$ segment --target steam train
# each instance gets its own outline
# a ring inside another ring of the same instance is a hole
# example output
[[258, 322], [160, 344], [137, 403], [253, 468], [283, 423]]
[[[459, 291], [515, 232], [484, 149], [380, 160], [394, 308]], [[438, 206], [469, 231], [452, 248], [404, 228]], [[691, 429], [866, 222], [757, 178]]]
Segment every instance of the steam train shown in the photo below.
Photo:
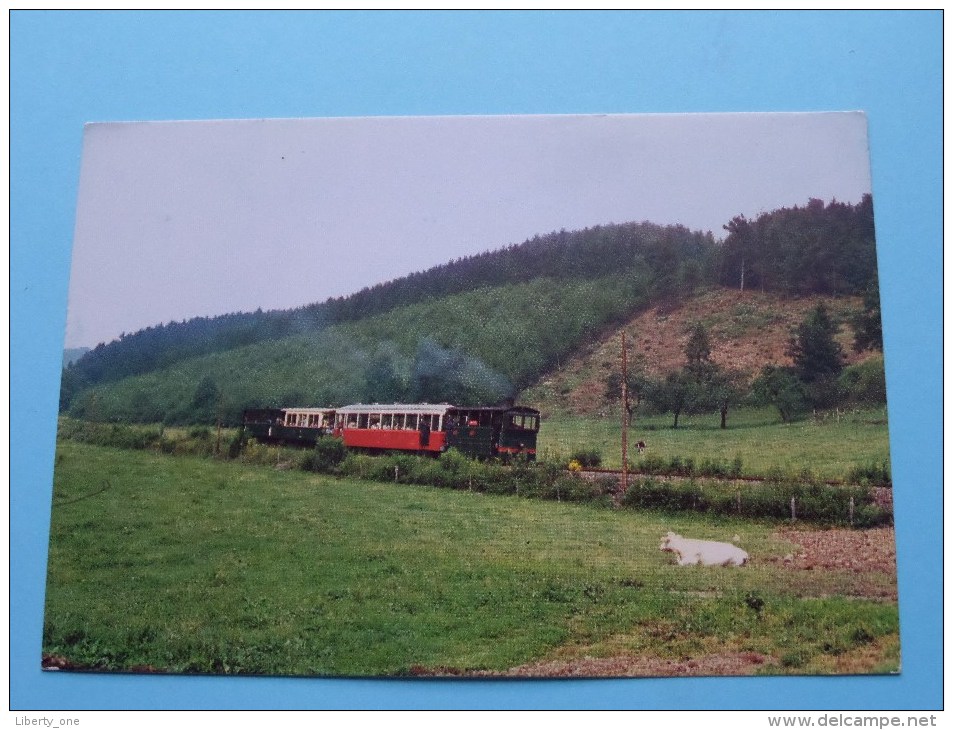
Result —
[[474, 458], [512, 457], [519, 456], [535, 461], [537, 436], [540, 424], [539, 410], [523, 406], [461, 407], [448, 404], [415, 404], [356, 404], [335, 409], [325, 408], [252, 409], [244, 411], [243, 424], [246, 433], [261, 442], [313, 446], [321, 436], [330, 435], [340, 438], [348, 448], [377, 453], [393, 451], [435, 455], [454, 448]]

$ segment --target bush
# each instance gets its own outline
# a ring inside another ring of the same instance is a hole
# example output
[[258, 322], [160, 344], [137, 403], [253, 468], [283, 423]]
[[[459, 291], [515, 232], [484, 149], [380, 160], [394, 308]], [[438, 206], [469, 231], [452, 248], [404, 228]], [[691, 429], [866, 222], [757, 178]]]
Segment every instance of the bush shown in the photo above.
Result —
[[889, 462], [885, 461], [879, 465], [873, 464], [856, 466], [850, 470], [847, 479], [848, 482], [864, 485], [870, 485], [886, 487], [892, 487], [892, 481]]
[[207, 441], [211, 439], [211, 430], [206, 426], [199, 425], [197, 426], [193, 426], [189, 428], [187, 434], [189, 438]]
[[640, 479], [631, 485], [622, 498], [622, 505], [629, 507], [647, 509], [660, 509], [668, 511], [705, 511], [708, 505], [699, 485], [692, 480], [684, 484], [679, 484], [672, 482], [664, 482], [653, 479]]
[[595, 449], [578, 449], [570, 455], [570, 461], [575, 461], [579, 463], [582, 468], [598, 468], [602, 462], [602, 457], [600, 452]]
[[231, 440], [227, 450], [227, 458], [232, 459], [239, 458], [247, 440], [247, 434], [243, 428], [239, 428]]
[[[629, 508], [705, 512], [754, 518], [767, 518], [782, 521], [791, 520], [791, 500], [794, 499], [796, 519], [828, 524], [849, 525], [856, 527], [871, 527], [891, 523], [892, 514], [874, 502], [868, 489], [836, 487], [820, 484], [776, 483], [750, 487], [741, 492], [736, 488], [714, 483], [701, 484], [693, 480], [681, 483], [646, 478], [633, 483], [622, 497], [621, 504]], [[851, 519], [851, 498], [854, 505]]]
[[838, 380], [838, 387], [841, 399], [845, 402], [863, 406], [880, 405], [885, 404], [887, 398], [883, 356], [878, 356], [844, 369]]
[[303, 470], [323, 473], [330, 473], [336, 470], [347, 455], [347, 450], [342, 439], [327, 436], [318, 438], [313, 449], [300, 460], [299, 465]]

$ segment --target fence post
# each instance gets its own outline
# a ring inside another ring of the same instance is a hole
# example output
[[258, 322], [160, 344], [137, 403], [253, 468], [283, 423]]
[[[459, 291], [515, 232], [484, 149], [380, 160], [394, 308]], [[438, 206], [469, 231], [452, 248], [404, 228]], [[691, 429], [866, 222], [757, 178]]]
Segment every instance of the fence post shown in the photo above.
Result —
[[854, 517], [855, 503], [854, 498], [855, 497], [851, 496], [849, 502], [849, 518], [850, 524], [853, 528], [854, 522]]
[[399, 472], [399, 467], [397, 466], [394, 467], [395, 477], [395, 482], [398, 482]]
[[741, 496], [741, 492], [739, 489], [736, 494], [737, 511], [740, 515], [742, 511]]
[[792, 521], [796, 521], [796, 497], [792, 496], [790, 504], [791, 513], [791, 517]]

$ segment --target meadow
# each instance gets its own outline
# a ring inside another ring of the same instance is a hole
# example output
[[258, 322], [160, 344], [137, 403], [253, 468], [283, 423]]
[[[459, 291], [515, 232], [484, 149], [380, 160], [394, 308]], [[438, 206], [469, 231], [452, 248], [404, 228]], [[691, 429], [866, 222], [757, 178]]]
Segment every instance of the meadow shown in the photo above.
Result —
[[[635, 673], [664, 674], [675, 664], [701, 673], [825, 673], [898, 671], [899, 659], [895, 573], [841, 569], [793, 570], [784, 559], [798, 548], [780, 523], [677, 513], [631, 511], [418, 486], [385, 484], [191, 456], [177, 456], [59, 441], [56, 462], [43, 652], [74, 667], [112, 671], [157, 671], [187, 673], [382, 676], [501, 673], [547, 662], [576, 663], [622, 657], [650, 662]], [[706, 539], [737, 540], [753, 557], [745, 569], [681, 568], [657, 548], [668, 529]]]
[[[674, 457], [691, 458], [697, 465], [706, 459], [728, 462], [740, 457], [744, 476], [767, 476], [773, 474], [827, 480], [845, 480], [853, 469], [889, 463], [889, 444], [886, 409], [881, 407], [823, 414], [783, 424], [773, 408], [743, 408], [729, 414], [727, 428], [721, 430], [717, 413], [681, 417], [678, 429], [672, 428], [672, 417], [667, 415], [639, 416], [633, 419], [629, 434], [628, 460], [636, 471], [643, 461], [650, 458], [669, 460]], [[544, 420], [539, 436], [538, 447], [541, 458], [564, 459], [578, 449], [595, 449], [601, 454], [603, 467], [621, 469], [621, 417], [593, 418], [568, 415], [555, 415]], [[646, 443], [646, 451], [640, 455], [634, 445], [641, 439]]]

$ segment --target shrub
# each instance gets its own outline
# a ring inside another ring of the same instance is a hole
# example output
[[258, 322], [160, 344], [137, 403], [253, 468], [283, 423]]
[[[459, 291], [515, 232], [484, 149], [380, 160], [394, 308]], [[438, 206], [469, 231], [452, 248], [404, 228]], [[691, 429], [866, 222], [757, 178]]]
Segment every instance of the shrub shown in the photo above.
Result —
[[263, 465], [275, 465], [280, 459], [280, 454], [277, 447], [270, 448], [265, 444], [259, 442], [252, 438], [248, 438], [241, 453], [242, 461], [252, 464]]
[[665, 482], [653, 479], [641, 479], [632, 484], [623, 496], [622, 504], [629, 507], [655, 509], [662, 509], [668, 511], [697, 510], [702, 512], [708, 507], [700, 488], [694, 481], [690, 481], [685, 484], [679, 484], [672, 482]]
[[[890, 511], [877, 505], [868, 489], [858, 488], [833, 487], [821, 484], [771, 483], [751, 487], [740, 493], [737, 488], [715, 483], [702, 484], [692, 480], [681, 483], [645, 478], [632, 484], [622, 497], [621, 504], [627, 508], [706, 512], [755, 518], [768, 518], [776, 520], [791, 520], [791, 499], [794, 499], [796, 518], [826, 524], [852, 525], [856, 527], [871, 527], [890, 523], [893, 519]], [[854, 506], [851, 520], [851, 505], [852, 498]]]
[[859, 465], [852, 468], [849, 472], [847, 478], [848, 482], [864, 485], [870, 485], [888, 487], [892, 487], [892, 481], [889, 462], [885, 460], [880, 464]]
[[244, 428], [239, 428], [231, 440], [227, 450], [227, 458], [232, 459], [239, 458], [247, 440], [247, 435]]
[[877, 356], [869, 359], [861, 363], [845, 368], [838, 380], [838, 387], [842, 401], [859, 405], [880, 405], [886, 403], [886, 386], [883, 356]]
[[636, 466], [639, 471], [648, 474], [657, 474], [659, 475], [667, 473], [668, 463], [662, 457], [651, 455], [642, 458], [640, 462]]
[[571, 455], [569, 460], [578, 462], [582, 468], [598, 468], [602, 462], [602, 457], [600, 452], [595, 449], [576, 449]]
[[187, 434], [189, 438], [201, 440], [211, 440], [211, 430], [206, 426], [199, 425], [197, 426], [193, 426], [189, 428]]
[[300, 460], [299, 465], [304, 470], [322, 473], [329, 473], [334, 471], [347, 456], [347, 449], [341, 439], [327, 436], [318, 438], [313, 449]]

